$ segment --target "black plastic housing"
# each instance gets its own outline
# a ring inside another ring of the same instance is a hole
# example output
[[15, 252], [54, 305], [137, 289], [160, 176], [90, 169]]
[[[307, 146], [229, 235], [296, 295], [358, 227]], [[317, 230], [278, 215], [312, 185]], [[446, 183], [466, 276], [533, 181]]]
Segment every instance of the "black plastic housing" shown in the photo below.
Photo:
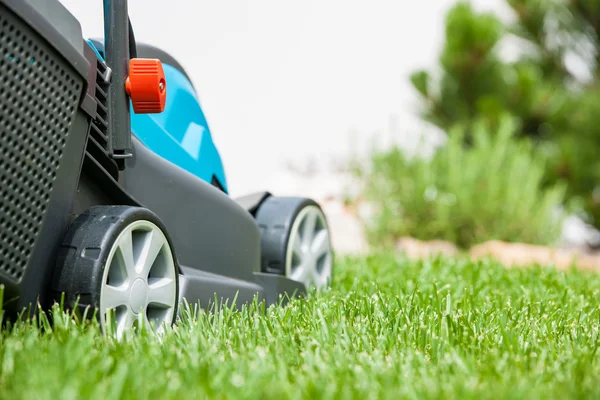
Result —
[[[46, 304], [48, 283], [56, 250], [70, 223], [70, 214], [77, 187], [91, 117], [81, 105], [86, 96], [89, 62], [85, 58], [83, 42], [70, 41], [63, 36], [62, 32], [81, 31], [77, 21], [60, 7], [49, 10], [47, 15], [39, 15], [45, 10], [43, 5], [33, 8], [33, 3], [46, 3], [39, 1], [0, 0], [0, 109], [0, 225], [0, 278], [5, 287], [4, 305], [7, 311], [18, 311], [37, 302]], [[93, 108], [93, 104], [87, 104], [87, 111]]]

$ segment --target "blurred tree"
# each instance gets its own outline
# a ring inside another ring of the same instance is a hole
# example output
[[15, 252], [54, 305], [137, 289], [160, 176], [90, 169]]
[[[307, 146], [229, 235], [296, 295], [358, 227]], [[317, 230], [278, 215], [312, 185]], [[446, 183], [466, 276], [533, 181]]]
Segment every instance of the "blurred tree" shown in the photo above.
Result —
[[[514, 21], [504, 22], [492, 13], [478, 12], [467, 2], [458, 2], [446, 16], [445, 42], [440, 58], [440, 74], [434, 74], [424, 71], [416, 71], [410, 78], [424, 101], [422, 116], [449, 133], [458, 125], [467, 131], [464, 141], [467, 146], [472, 142], [472, 128], [475, 122], [483, 119], [493, 132], [503, 114], [508, 113], [518, 122], [520, 134], [532, 139], [536, 145], [535, 150], [549, 157], [545, 180], [549, 184], [564, 181], [568, 187], [568, 198], [579, 202], [595, 226], [600, 226], [600, 0], [504, 0], [514, 12]], [[518, 44], [516, 57], [503, 57], [502, 50], [507, 43]]]

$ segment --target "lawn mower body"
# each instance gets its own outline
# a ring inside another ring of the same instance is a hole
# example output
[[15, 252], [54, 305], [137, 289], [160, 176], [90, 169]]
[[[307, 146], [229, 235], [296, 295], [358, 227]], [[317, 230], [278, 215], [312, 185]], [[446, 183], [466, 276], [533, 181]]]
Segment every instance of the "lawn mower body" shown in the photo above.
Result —
[[[179, 273], [179, 298], [205, 307], [215, 299], [241, 304], [257, 297], [272, 305], [283, 296], [305, 293], [305, 285], [280, 275], [266, 273], [261, 265], [261, 235], [254, 214], [269, 194], [259, 193], [237, 200], [230, 198], [222, 163], [191, 82], [176, 62], [162, 59], [169, 92], [164, 112], [150, 115], [130, 113], [130, 126], [109, 113], [111, 109], [127, 103], [112, 86], [122, 84], [124, 79], [122, 68], [110, 68], [105, 59], [101, 41], [84, 40], [79, 22], [56, 0], [0, 0], [0, 135], [0, 281], [4, 286], [4, 308], [11, 313], [38, 303], [47, 308], [63, 288], [55, 284], [57, 251], [65, 235], [78, 216], [90, 207], [120, 205], [148, 208], [163, 221], [174, 245]], [[147, 46], [146, 51], [160, 51]]]

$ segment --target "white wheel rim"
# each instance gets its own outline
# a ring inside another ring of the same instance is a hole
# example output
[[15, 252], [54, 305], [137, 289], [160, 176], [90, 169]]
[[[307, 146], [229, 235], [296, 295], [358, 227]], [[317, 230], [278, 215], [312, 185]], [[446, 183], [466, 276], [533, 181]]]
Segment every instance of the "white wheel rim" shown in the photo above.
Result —
[[163, 231], [150, 221], [141, 220], [128, 225], [119, 235], [109, 253], [103, 275], [100, 297], [101, 324], [103, 331], [107, 333], [107, 326], [111, 327], [119, 340], [135, 325], [142, 324], [158, 332], [162, 332], [165, 326], [171, 324], [175, 311], [177, 292], [177, 282], [176, 269], [171, 249]]
[[289, 237], [286, 258], [286, 276], [294, 280], [304, 283], [307, 288], [314, 287], [319, 290], [330, 283], [332, 274], [332, 261], [333, 257], [329, 231], [326, 219], [322, 211], [317, 206], [308, 206], [302, 209], [294, 221]]

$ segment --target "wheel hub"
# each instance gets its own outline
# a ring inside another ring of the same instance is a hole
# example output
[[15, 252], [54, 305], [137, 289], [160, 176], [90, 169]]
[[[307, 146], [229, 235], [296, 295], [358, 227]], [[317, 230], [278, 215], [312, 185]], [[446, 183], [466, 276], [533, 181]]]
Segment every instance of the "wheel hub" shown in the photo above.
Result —
[[318, 289], [324, 287], [328, 282], [331, 277], [332, 264], [331, 247], [328, 228], [325, 218], [321, 210], [318, 207], [310, 206], [303, 209], [297, 216], [291, 231], [288, 241], [288, 246], [286, 266], [286, 275], [309, 286], [313, 286]]
[[136, 321], [144, 321], [148, 327], [163, 332], [164, 326], [172, 323], [176, 309], [177, 295], [177, 274], [173, 256], [166, 237], [156, 225], [148, 221], [142, 220], [132, 223], [123, 229], [113, 246], [108, 258], [101, 291], [100, 307], [103, 314], [103, 322], [109, 309], [115, 311], [116, 336], [120, 339], [124, 333], [135, 325]]
[[137, 278], [133, 283], [130, 290], [130, 303], [131, 309], [133, 313], [137, 314], [143, 311], [148, 301], [148, 286], [146, 282], [141, 278]]

